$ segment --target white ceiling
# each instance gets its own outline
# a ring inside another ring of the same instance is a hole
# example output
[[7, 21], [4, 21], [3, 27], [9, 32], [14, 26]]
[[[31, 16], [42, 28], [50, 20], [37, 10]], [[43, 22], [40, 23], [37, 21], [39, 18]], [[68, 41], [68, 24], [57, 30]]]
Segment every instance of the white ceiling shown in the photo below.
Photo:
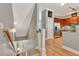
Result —
[[79, 10], [79, 3], [65, 3], [65, 5], [63, 6], [59, 5], [62, 3], [40, 3], [39, 5], [39, 9], [42, 10], [46, 8], [54, 10], [54, 13], [59, 16], [61, 15], [62, 16], [66, 15], [71, 12], [74, 12], [68, 7], [77, 8], [75, 9]]

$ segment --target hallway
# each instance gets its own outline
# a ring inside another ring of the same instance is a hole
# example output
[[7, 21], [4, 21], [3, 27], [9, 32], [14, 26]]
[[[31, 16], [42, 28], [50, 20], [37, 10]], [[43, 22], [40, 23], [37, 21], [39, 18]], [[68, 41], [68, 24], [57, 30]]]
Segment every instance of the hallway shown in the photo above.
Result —
[[[76, 54], [66, 50], [67, 49], [62, 48], [62, 38], [58, 38], [53, 40], [54, 44], [53, 42], [53, 48], [50, 47], [50, 39], [46, 40], [46, 55], [49, 56], [79, 56], [79, 55]], [[58, 44], [57, 45], [57, 43], [58, 43]]]

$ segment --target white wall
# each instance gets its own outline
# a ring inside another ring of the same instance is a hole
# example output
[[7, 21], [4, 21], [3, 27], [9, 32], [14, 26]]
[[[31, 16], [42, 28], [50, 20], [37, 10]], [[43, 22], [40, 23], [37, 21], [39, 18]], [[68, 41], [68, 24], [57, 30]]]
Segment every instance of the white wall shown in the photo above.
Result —
[[35, 4], [33, 3], [13, 3], [12, 5], [13, 9], [14, 21], [15, 22], [18, 24], [15, 24], [16, 32], [16, 36], [18, 37], [22, 36], [26, 36], [27, 31], [29, 26], [30, 20], [31, 20], [34, 7]]
[[38, 45], [37, 32], [37, 5], [36, 3], [34, 9], [33, 13], [30, 24], [28, 34], [28, 39], [32, 40], [32, 43], [31, 44], [33, 48], [31, 52], [33, 53], [31, 54], [35, 54], [35, 50]]
[[13, 26], [13, 18], [12, 7], [11, 3], [0, 3], [0, 22], [2, 22], [6, 28], [7, 27], [12, 28]]

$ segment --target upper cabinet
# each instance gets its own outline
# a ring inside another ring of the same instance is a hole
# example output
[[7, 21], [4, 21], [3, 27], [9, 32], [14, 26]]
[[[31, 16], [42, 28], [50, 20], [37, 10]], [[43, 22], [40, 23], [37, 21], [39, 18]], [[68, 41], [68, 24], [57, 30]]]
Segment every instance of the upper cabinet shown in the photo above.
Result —
[[69, 24], [69, 23], [76, 22], [77, 22], [78, 25], [79, 23], [79, 16], [75, 16], [77, 17], [72, 17], [64, 19], [56, 18], [54, 18], [54, 22], [56, 22], [60, 23], [61, 26], [65, 26]]

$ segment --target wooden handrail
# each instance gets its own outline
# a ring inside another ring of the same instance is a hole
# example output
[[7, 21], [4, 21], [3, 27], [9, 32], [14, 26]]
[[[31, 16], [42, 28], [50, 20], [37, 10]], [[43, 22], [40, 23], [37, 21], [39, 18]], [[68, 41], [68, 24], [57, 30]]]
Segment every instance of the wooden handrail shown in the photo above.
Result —
[[15, 49], [14, 46], [13, 41], [12, 43], [12, 38], [10, 32], [8, 31], [10, 30], [6, 31], [6, 34], [9, 40], [9, 41], [14, 49]]
[[11, 47], [15, 49], [14, 45], [12, 41], [12, 38], [10, 33], [9, 28], [2, 28], [4, 29], [0, 29], [1, 32], [5, 32], [9, 42], [10, 42], [11, 45], [9, 46], [13, 46]]

